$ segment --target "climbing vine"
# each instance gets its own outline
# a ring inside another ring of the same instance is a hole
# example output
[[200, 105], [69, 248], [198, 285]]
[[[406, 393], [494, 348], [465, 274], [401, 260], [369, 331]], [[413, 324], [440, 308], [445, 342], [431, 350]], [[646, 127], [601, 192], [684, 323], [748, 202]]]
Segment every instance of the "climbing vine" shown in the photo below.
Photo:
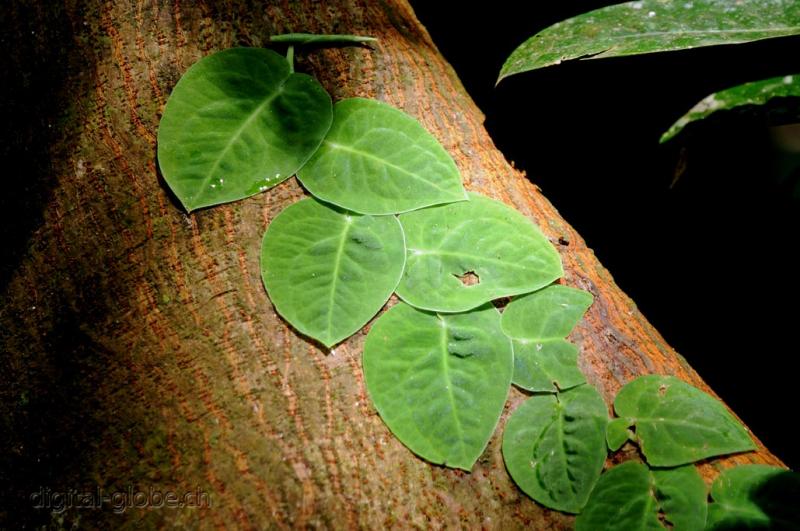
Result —
[[[579, 348], [566, 339], [593, 302], [592, 294], [556, 283], [564, 275], [558, 252], [530, 220], [501, 202], [464, 190], [459, 170], [445, 148], [412, 117], [384, 103], [358, 97], [335, 103], [315, 78], [293, 71], [294, 45], [371, 42], [371, 37], [291, 34], [271, 38], [289, 45], [286, 58], [269, 49], [233, 48], [210, 55], [195, 63], [177, 83], [166, 106], [158, 132], [158, 159], [164, 178], [187, 211], [242, 199], [263, 192], [294, 174], [311, 196], [286, 208], [274, 218], [263, 237], [261, 260], [262, 281], [276, 311], [299, 332], [330, 348], [357, 332], [379, 313], [395, 292], [400, 301], [378, 317], [367, 335], [362, 358], [367, 389], [377, 411], [390, 430], [411, 451], [430, 462], [469, 471], [485, 449], [498, 424], [512, 384], [532, 395], [509, 417], [501, 448], [510, 476], [527, 495], [549, 508], [579, 514], [578, 528], [648, 529], [666, 522], [678, 529], [702, 529], [706, 520], [706, 487], [691, 462], [755, 448], [748, 433], [717, 400], [673, 377], [649, 375], [627, 383], [613, 403], [618, 418], [609, 419], [607, 405], [578, 369]], [[728, 484], [712, 489], [714, 522], [728, 522], [736, 508], [749, 502]], [[602, 474], [609, 448], [614, 451], [630, 440], [638, 444], [646, 463], [624, 463]], [[741, 484], [770, 477], [774, 469], [723, 476]], [[620, 506], [619, 493], [638, 503]], [[502, 312], [497, 300], [511, 298]]]

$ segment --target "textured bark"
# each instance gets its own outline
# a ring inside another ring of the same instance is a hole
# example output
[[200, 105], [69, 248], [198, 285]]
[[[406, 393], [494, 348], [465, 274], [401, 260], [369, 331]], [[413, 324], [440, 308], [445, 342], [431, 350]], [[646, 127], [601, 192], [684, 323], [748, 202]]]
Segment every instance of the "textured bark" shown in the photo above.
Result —
[[[276, 315], [259, 281], [259, 240], [272, 217], [304, 194], [294, 178], [248, 200], [184, 215], [157, 175], [155, 156], [157, 122], [172, 86], [189, 65], [207, 53], [235, 45], [263, 46], [270, 34], [292, 31], [370, 34], [380, 39], [376, 46], [300, 50], [297, 70], [315, 75], [336, 99], [360, 95], [386, 101], [417, 117], [455, 158], [468, 187], [511, 204], [538, 224], [560, 251], [566, 270], [565, 283], [591, 291], [597, 300], [571, 338], [582, 347], [580, 366], [609, 403], [621, 385], [640, 373], [674, 374], [706, 390], [705, 384], [634, 307], [581, 239], [537, 189], [496, 150], [482, 125], [483, 118], [404, 0], [319, 2], [310, 0], [277, 2], [148, 0], [107, 2], [69, 0], [64, 4], [18, 2], [4, 9], [5, 43], [10, 55], [2, 77], [37, 101], [15, 115], [25, 123], [6, 134], [6, 149], [27, 159], [15, 200], [26, 215], [13, 239], [4, 275], [0, 328], [4, 354], [0, 390], [2, 414], [2, 479], [9, 494], [3, 496], [0, 523], [49, 522], [47, 511], [32, 509], [29, 495], [44, 486], [54, 491], [100, 487], [105, 492], [152, 489], [181, 492], [199, 489], [210, 494], [210, 509], [130, 509], [120, 516], [107, 505], [102, 510], [70, 509], [54, 521], [106, 527], [122, 524], [217, 527], [371, 527], [570, 528], [573, 518], [538, 506], [514, 487], [503, 466], [499, 443], [504, 421], [471, 474], [429, 465], [411, 454], [383, 425], [366, 395], [360, 361], [364, 330], [329, 353], [297, 334]], [[781, 464], [762, 446], [759, 451], [701, 466], [708, 480], [717, 466], [750, 462]], [[513, 390], [508, 411], [525, 397]]]

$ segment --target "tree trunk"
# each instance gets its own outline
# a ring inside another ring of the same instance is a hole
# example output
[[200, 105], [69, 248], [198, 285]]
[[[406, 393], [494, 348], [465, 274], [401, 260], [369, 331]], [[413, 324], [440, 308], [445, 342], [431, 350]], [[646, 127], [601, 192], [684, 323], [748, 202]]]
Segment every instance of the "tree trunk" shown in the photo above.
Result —
[[[538, 506], [513, 486], [499, 453], [502, 425], [471, 473], [432, 466], [412, 455], [384, 426], [367, 397], [360, 362], [364, 331], [327, 353], [278, 318], [260, 282], [259, 242], [272, 217], [304, 194], [294, 178], [247, 200], [185, 215], [168, 191], [156, 170], [156, 130], [165, 99], [181, 74], [205, 53], [233, 46], [264, 46], [269, 35], [291, 31], [368, 34], [380, 38], [373, 47], [299, 49], [297, 70], [315, 75], [335, 99], [360, 96], [381, 99], [417, 117], [454, 157], [468, 187], [514, 206], [539, 225], [561, 253], [568, 284], [591, 291], [596, 301], [571, 338], [582, 347], [581, 368], [610, 404], [621, 384], [645, 373], [673, 374], [708, 391], [704, 383], [635, 308], [579, 237], [531, 182], [504, 159], [482, 127], [483, 117], [404, 0], [283, 1], [69, 0], [60, 4], [19, 1], [4, 8], [5, 79], [16, 94], [4, 110], [21, 125], [4, 133], [4, 151], [26, 163], [10, 180], [3, 217], [15, 230], [6, 236], [0, 333], [5, 354], [0, 381], [4, 496], [0, 524], [43, 523], [109, 528], [121, 525], [264, 528], [367, 527], [570, 528], [573, 518]], [[111, 502], [97, 509], [71, 507], [59, 514], [33, 507], [48, 493], [99, 489], [103, 492], [205, 492], [200, 508], [130, 508], [117, 515]], [[701, 465], [708, 480], [719, 463], [781, 463], [761, 445], [759, 451]], [[513, 390], [508, 411], [525, 397]]]

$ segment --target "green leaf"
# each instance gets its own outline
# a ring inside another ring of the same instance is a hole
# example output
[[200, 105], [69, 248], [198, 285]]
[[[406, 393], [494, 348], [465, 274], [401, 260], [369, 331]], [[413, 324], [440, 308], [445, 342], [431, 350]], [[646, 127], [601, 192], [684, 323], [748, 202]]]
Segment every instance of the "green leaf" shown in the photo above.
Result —
[[603, 474], [593, 491], [583, 511], [576, 519], [576, 531], [608, 530], [631, 531], [668, 529], [660, 522], [659, 513], [670, 525], [669, 529], [693, 531], [703, 529], [706, 519], [706, 485], [693, 465], [667, 470], [650, 470], [641, 463], [629, 461], [612, 468]]
[[298, 33], [290, 33], [286, 34], [276, 35], [270, 37], [270, 41], [276, 43], [284, 43], [300, 45], [311, 44], [328, 44], [351, 43], [359, 43], [376, 42], [378, 39], [369, 36], [365, 36], [341, 34], [320, 34]]
[[233, 48], [207, 56], [193, 65], [178, 82], [168, 100], [158, 129], [158, 160], [164, 178], [187, 211], [246, 198], [277, 184], [294, 174], [314, 153], [331, 125], [332, 109], [330, 96], [317, 81], [308, 75], [292, 73], [286, 59], [271, 50], [252, 48]]
[[620, 390], [615, 400], [614, 407], [618, 416], [633, 419], [635, 439], [650, 466], [676, 466], [719, 455], [754, 450], [755, 446], [744, 427], [731, 415], [722, 403], [696, 388], [674, 377], [669, 376], [647, 375], [631, 381]]
[[[704, 119], [718, 111], [731, 110], [741, 107], [748, 106], [764, 105], [776, 98], [800, 97], [800, 74], [777, 77], [743, 84], [709, 95], [697, 104], [675, 123], [662, 135], [660, 142], [664, 143], [676, 136], [690, 123]], [[800, 115], [793, 115], [786, 118], [790, 120], [800, 119]]]
[[337, 102], [334, 108], [334, 119], [330, 130], [321, 147], [297, 175], [303, 184], [315, 197], [355, 212], [377, 215], [406, 212], [428, 206], [466, 200], [459, 171], [451, 157], [432, 135], [412, 117], [386, 104], [370, 99], [354, 98]]
[[[444, 312], [456, 312], [465, 311], [497, 298], [527, 293], [542, 288], [563, 275], [560, 257], [554, 248], [535, 226], [523, 215], [502, 203], [471, 192], [467, 201], [417, 211], [399, 216], [406, 234], [407, 254], [407, 266], [396, 292], [405, 302], [422, 309]], [[470, 277], [469, 272], [478, 278], [478, 284], [467, 285], [461, 277]]]
[[800, 528], [800, 474], [777, 467], [762, 465], [742, 465], [724, 471], [718, 476], [711, 489], [712, 502], [709, 506], [707, 530], [723, 530], [746, 529], [795, 530]]
[[609, 422], [606, 429], [606, 436], [608, 447], [611, 451], [618, 451], [629, 438], [633, 437], [633, 433], [629, 429], [634, 423], [633, 419], [622, 418], [616, 418]]
[[577, 366], [578, 348], [564, 340], [592, 303], [594, 297], [588, 292], [560, 285], [553, 285], [515, 299], [504, 310], [501, 323], [505, 333], [513, 339], [515, 358], [514, 384], [533, 392], [555, 392], [585, 383], [585, 378]]
[[498, 421], [510, 388], [513, 355], [510, 340], [504, 336], [500, 327], [500, 314], [491, 304], [463, 314], [440, 315], [417, 310], [400, 302], [380, 317], [371, 328], [364, 345], [363, 364], [367, 389], [379, 414], [392, 432], [413, 452], [433, 463], [469, 470], [486, 447]]
[[308, 197], [284, 209], [271, 223], [263, 238], [261, 257], [262, 278], [271, 300], [279, 314], [300, 332], [317, 340], [329, 347], [355, 333], [385, 304], [398, 282], [404, 266], [404, 239], [401, 226], [395, 217], [375, 217], [358, 215], [329, 207]]
[[752, 0], [735, 2], [728, 0], [640, 0], [605, 7], [560, 22], [541, 31], [518, 47], [506, 61], [502, 68], [499, 80], [511, 75], [561, 63], [567, 60], [623, 56], [747, 42], [769, 38], [800, 34], [800, 4], [795, 0]]
[[516, 409], [506, 424], [502, 449], [505, 462], [510, 474], [517, 485], [536, 501], [548, 507], [567, 512], [576, 513], [583, 507], [602, 470], [607, 453], [604, 436], [608, 415], [607, 406], [597, 391], [592, 386], [584, 385], [553, 395], [541, 395], [531, 397]]

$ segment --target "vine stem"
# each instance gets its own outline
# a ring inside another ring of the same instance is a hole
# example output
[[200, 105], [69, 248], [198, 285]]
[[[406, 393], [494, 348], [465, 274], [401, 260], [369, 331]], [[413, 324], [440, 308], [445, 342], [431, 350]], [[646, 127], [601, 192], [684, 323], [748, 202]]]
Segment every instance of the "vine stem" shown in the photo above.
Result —
[[290, 71], [292, 73], [294, 73], [294, 47], [293, 45], [289, 45], [287, 49], [286, 58], [289, 65]]

